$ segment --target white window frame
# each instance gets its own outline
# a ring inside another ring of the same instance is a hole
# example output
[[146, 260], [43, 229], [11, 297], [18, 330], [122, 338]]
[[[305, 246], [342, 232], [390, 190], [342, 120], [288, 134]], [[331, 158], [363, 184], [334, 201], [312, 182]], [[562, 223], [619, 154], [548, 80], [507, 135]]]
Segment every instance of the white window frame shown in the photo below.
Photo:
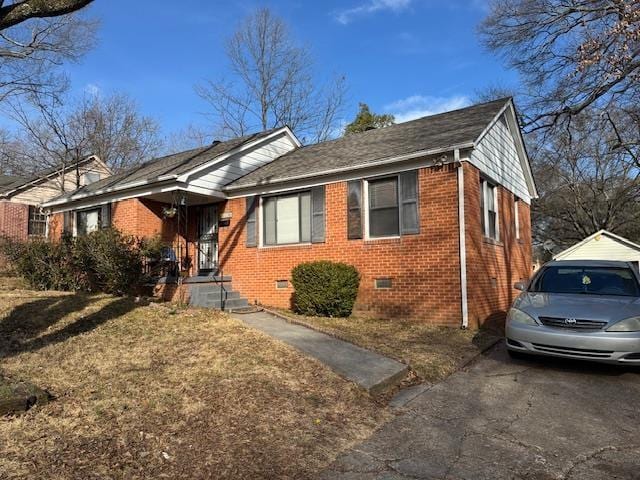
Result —
[[[374, 240], [397, 239], [401, 237], [402, 219], [401, 215], [402, 215], [400, 203], [400, 174], [382, 175], [365, 179], [363, 180], [363, 200], [364, 234], [364, 240]], [[398, 218], [398, 235], [382, 236], [376, 236], [372, 237], [370, 234], [369, 216], [369, 182], [373, 181], [396, 177], [396, 187]]]
[[[483, 237], [496, 241], [500, 241], [499, 216], [499, 212], [498, 193], [499, 189], [497, 184], [490, 181], [485, 178], [481, 178], [482, 192], [482, 213], [484, 221], [484, 226]], [[495, 215], [495, 238], [490, 236], [489, 221], [489, 211], [487, 201], [487, 191], [489, 188], [493, 188], [493, 195]]]
[[[98, 171], [85, 171], [82, 176], [82, 180], [83, 186], [89, 185], [98, 181], [102, 180], [102, 173]], [[98, 176], [97, 180], [95, 180], [91, 182], [88, 181], [88, 175], [96, 175]]]
[[[298, 200], [300, 194], [307, 192], [311, 195], [311, 189], [306, 189], [300, 189], [300, 190], [280, 192], [268, 195], [263, 195], [259, 197], [259, 203], [258, 214], [256, 220], [258, 224], [258, 248], [280, 248], [305, 245], [311, 245], [311, 240], [288, 243], [274, 244], [267, 244], [265, 241], [266, 230], [265, 223], [266, 218], [264, 214], [264, 201], [269, 198], [287, 196], [298, 195]], [[312, 219], [313, 213], [311, 210], [310, 223], [310, 236], [313, 234], [311, 230], [313, 221]], [[313, 211], [312, 200], [310, 197], [310, 203], [311, 209]], [[298, 226], [300, 232], [300, 224]], [[300, 218], [300, 211], [299, 213], [299, 220]]]
[[[86, 212], [97, 211], [98, 213], [98, 226], [96, 230], [100, 230], [102, 227], [102, 210], [101, 205], [97, 207], [86, 208], [79, 210], [73, 211], [73, 236], [76, 237], [80, 235], [78, 231], [78, 214]], [[92, 232], [85, 232], [81, 235], [85, 235]]]

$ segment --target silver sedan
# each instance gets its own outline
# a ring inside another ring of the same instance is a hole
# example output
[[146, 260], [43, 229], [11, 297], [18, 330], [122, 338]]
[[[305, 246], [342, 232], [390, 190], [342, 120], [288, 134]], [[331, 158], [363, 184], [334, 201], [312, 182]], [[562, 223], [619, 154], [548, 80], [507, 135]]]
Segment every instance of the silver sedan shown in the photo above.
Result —
[[589, 360], [609, 363], [640, 364], [640, 278], [635, 267], [625, 261], [553, 261], [546, 264], [540, 269], [528, 284], [516, 283], [515, 288], [523, 290], [508, 313], [506, 325], [506, 342], [509, 352], [513, 354], [521, 353]]

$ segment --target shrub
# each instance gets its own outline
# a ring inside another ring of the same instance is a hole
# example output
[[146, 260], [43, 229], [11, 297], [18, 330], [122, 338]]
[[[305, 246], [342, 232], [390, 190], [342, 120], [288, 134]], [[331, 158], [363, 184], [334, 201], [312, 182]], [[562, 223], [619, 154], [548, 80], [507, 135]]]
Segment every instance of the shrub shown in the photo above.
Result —
[[120, 295], [135, 290], [140, 284], [143, 278], [142, 263], [142, 255], [139, 241], [133, 237], [124, 235], [114, 229], [104, 229], [76, 238], [65, 235], [60, 242], [51, 242], [43, 240], [33, 240], [26, 242], [21, 242], [5, 239], [0, 243], [0, 247], [15, 269], [17, 273], [24, 277], [31, 287], [39, 290], [98, 291]]
[[74, 260], [79, 271], [85, 272], [88, 277], [88, 282], [92, 290], [121, 295], [127, 293], [140, 284], [143, 272], [142, 267], [142, 255], [139, 241], [133, 237], [124, 235], [114, 229], [103, 229], [76, 238], [74, 248]]
[[326, 261], [316, 261], [297, 265], [292, 272], [292, 283], [295, 289], [293, 301], [293, 307], [296, 312], [304, 315], [338, 317], [347, 317], [352, 313], [359, 286], [360, 277], [356, 268], [350, 265]]

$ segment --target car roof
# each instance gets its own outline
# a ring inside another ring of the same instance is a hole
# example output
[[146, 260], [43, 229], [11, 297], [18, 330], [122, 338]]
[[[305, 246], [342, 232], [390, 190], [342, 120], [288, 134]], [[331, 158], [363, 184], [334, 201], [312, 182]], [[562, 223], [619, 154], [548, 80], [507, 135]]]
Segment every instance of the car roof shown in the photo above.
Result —
[[630, 265], [629, 262], [622, 261], [602, 260], [555, 260], [549, 262], [544, 265], [547, 266], [564, 266], [587, 267], [608, 267], [629, 268]]

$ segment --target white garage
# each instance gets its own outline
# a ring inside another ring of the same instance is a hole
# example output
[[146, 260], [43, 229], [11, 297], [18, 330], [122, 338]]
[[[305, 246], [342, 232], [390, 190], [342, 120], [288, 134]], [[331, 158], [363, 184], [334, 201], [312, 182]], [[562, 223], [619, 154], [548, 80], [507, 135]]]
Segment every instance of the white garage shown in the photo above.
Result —
[[554, 256], [554, 260], [616, 260], [634, 262], [636, 266], [640, 265], [640, 245], [634, 243], [620, 236], [614, 234], [605, 230], [601, 230]]

